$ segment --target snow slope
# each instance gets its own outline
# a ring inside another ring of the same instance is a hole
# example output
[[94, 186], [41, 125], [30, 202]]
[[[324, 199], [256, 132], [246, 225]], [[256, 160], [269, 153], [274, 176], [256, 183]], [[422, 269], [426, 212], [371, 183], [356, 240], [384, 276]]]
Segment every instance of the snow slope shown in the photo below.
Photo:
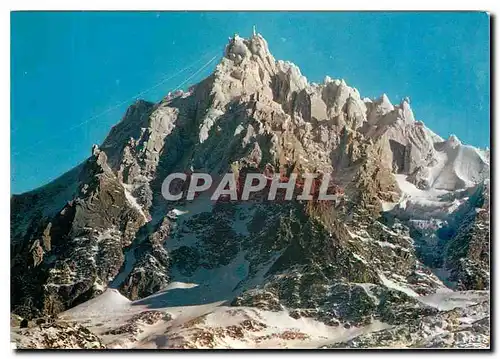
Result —
[[466, 201], [468, 197], [461, 197], [458, 192], [456, 195], [451, 191], [440, 189], [430, 188], [426, 190], [422, 190], [406, 180], [406, 175], [395, 175], [399, 187], [403, 193], [399, 202], [390, 206], [386, 204], [386, 207], [391, 210], [401, 218], [405, 218], [414, 220], [425, 219], [437, 219], [444, 220], [448, 218], [450, 214], [456, 211], [460, 205]]
[[[195, 284], [175, 282], [170, 284], [165, 290], [139, 301], [130, 301], [114, 289], [108, 289], [101, 295], [63, 313], [61, 319], [81, 323], [99, 335], [108, 348], [121, 349], [129, 348], [152, 349], [194, 348], [317, 348], [351, 340], [356, 337], [383, 330], [390, 329], [391, 325], [377, 321], [365, 326], [353, 326], [348, 328], [341, 326], [328, 326], [311, 318], [302, 317], [294, 320], [287, 311], [274, 312], [248, 307], [228, 307], [223, 301], [191, 306], [170, 306], [164, 303], [163, 294], [175, 290], [188, 290], [197, 286]], [[441, 311], [448, 311], [454, 308], [464, 308], [481, 301], [490, 294], [485, 291], [454, 292], [450, 290], [442, 290], [432, 295], [416, 297], [421, 302], [434, 307]], [[143, 319], [152, 314], [160, 314], [154, 321]], [[408, 291], [404, 288], [394, 286], [395, 290]]]
[[[82, 323], [98, 334], [109, 348], [135, 348], [148, 349], [192, 347], [205, 348], [315, 348], [328, 344], [351, 339], [359, 335], [388, 328], [389, 325], [376, 321], [370, 325], [350, 328], [328, 326], [310, 318], [293, 319], [286, 311], [273, 312], [247, 307], [227, 307], [222, 301], [193, 306], [165, 306], [161, 294], [170, 291], [194, 288], [193, 283], [173, 283], [164, 291], [139, 301], [132, 302], [113, 289], [108, 289], [101, 295], [61, 314], [62, 319]], [[168, 313], [164, 318], [152, 323], [136, 321], [141, 330], [137, 331], [130, 324], [132, 318], [149, 313], [153, 308], [155, 312]], [[125, 327], [127, 331], [114, 334], [118, 331]]]

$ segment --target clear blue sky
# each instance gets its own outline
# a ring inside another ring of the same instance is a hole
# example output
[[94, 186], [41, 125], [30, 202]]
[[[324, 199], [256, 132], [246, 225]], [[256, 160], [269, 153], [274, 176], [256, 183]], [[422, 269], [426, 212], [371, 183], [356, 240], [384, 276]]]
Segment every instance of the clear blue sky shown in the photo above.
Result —
[[[416, 117], [444, 138], [453, 133], [466, 143], [482, 147], [489, 146], [490, 127], [489, 122], [489, 19], [485, 13], [271, 13], [195, 12], [191, 13], [153, 12], [13, 12], [11, 19], [11, 193], [18, 193], [33, 189], [50, 181], [73, 167], [90, 155], [92, 143], [101, 143], [113, 124], [118, 122], [135, 94], [151, 87], [189, 64], [198, 61], [193, 67], [140, 97], [156, 101], [180, 84], [214, 55], [221, 56], [229, 35], [250, 36], [253, 24], [266, 39], [275, 58], [295, 62], [310, 81], [321, 82], [326, 74], [334, 78], [344, 78], [348, 84], [357, 88], [364, 97], [379, 97], [384, 91], [395, 104], [408, 95]], [[207, 76], [216, 66], [216, 60], [185, 84], [184, 88]], [[84, 125], [77, 125], [113, 107], [108, 112]], [[117, 105], [126, 100], [127, 104]]]

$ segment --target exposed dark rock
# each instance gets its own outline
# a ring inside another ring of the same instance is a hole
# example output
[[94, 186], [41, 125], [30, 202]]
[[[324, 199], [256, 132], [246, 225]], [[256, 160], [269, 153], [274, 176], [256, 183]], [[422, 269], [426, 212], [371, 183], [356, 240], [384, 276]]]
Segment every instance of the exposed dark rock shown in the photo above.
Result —
[[81, 325], [62, 322], [55, 322], [51, 323], [46, 323], [30, 328], [22, 329], [16, 334], [14, 338], [17, 345], [17, 349], [101, 349], [106, 349], [106, 347], [97, 336]]

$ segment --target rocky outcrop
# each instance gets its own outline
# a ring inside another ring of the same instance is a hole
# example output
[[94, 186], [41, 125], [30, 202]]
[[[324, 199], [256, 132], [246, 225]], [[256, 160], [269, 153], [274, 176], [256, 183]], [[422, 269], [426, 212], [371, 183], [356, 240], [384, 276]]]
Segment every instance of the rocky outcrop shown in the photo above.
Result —
[[[235, 306], [254, 306], [267, 310], [279, 311], [285, 308], [292, 309], [296, 316], [306, 315], [327, 323], [343, 323], [347, 325], [369, 324], [376, 319], [391, 323], [403, 322], [408, 318], [431, 314], [435, 309], [421, 304], [411, 296], [426, 295], [444, 287], [417, 259], [411, 239], [404, 225], [396, 223], [389, 227], [378, 221], [370, 220], [366, 213], [360, 215], [356, 213], [347, 223], [345, 214], [337, 213], [335, 218], [330, 217], [326, 226], [320, 213], [312, 217], [304, 215], [300, 208], [287, 209], [279, 216], [278, 227], [265, 234], [259, 234], [259, 242], [267, 241], [267, 245], [260, 251], [265, 252], [268, 247], [278, 250], [279, 255], [265, 275], [267, 279], [264, 284], [245, 291], [231, 302]], [[388, 285], [408, 289], [404, 292], [388, 289]], [[260, 265], [260, 261], [249, 267]]]
[[143, 214], [128, 201], [125, 189], [107, 164], [107, 156], [96, 147], [91, 158], [83, 166], [77, 197], [68, 202], [55, 216], [32, 222], [30, 230], [20, 242], [16, 241], [11, 267], [12, 303], [14, 312], [28, 317], [44, 314], [56, 314], [61, 311], [101, 293], [109, 281], [118, 273], [123, 261], [123, 248], [130, 244], [136, 232], [146, 221]]
[[445, 267], [451, 271], [450, 280], [457, 283], [457, 288], [464, 290], [476, 289], [478, 290], [489, 289], [490, 283], [490, 218], [490, 206], [489, 183], [484, 183], [479, 185], [466, 204], [468, 210], [463, 217], [453, 237], [447, 242], [445, 252]]
[[77, 324], [62, 322], [54, 322], [40, 325], [25, 329], [19, 330], [14, 336], [14, 342], [17, 350], [30, 349], [107, 349], [101, 341], [99, 337], [92, 333], [89, 329]]
[[[406, 321], [404, 325], [398, 325], [391, 328], [367, 334], [363, 334], [351, 340], [327, 346], [324, 348], [383, 348], [387, 349], [406, 348], [452, 348], [469, 349], [490, 348], [490, 326], [489, 309], [487, 298], [482, 298], [480, 302], [467, 308], [455, 308], [448, 311], [418, 318], [417, 320]], [[464, 318], [472, 318], [465, 321]]]

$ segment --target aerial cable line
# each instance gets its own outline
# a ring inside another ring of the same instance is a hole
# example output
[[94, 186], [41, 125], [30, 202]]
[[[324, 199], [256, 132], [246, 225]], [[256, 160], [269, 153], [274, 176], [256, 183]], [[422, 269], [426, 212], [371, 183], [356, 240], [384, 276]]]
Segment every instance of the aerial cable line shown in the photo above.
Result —
[[[195, 64], [199, 63], [204, 56], [173, 74], [161, 80], [157, 83], [150, 87], [138, 93], [131, 97], [124, 100], [119, 103], [114, 105], [82, 122], [71, 127], [56, 135], [49, 138], [45, 138], [35, 143], [30, 146], [24, 148], [24, 150], [28, 150], [33, 148], [49, 140], [53, 140], [61, 136], [61, 135], [71, 131], [97, 119], [119, 107], [131, 101], [137, 99], [141, 96], [160, 86], [170, 80], [176, 77], [182, 73], [193, 67]], [[182, 86], [199, 73], [218, 57], [215, 55], [206, 63], [199, 69], [180, 84], [176, 87], [174, 91], [177, 91]], [[23, 151], [18, 151], [14, 153], [13, 152], [12, 156], [17, 156]]]
[[217, 58], [217, 55], [216, 55], [210, 59], [210, 60], [194, 73], [186, 79], [179, 85], [178, 85], [174, 91], [175, 91], [179, 90], [182, 86], [203, 70], [213, 61]]

